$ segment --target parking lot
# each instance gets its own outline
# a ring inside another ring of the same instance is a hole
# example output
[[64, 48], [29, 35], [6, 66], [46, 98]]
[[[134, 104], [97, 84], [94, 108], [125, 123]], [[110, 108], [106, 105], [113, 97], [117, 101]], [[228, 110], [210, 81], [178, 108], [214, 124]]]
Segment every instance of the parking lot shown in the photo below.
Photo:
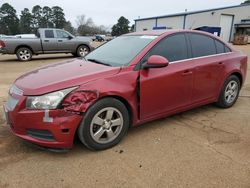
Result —
[[[66, 153], [56, 153], [40, 150], [28, 144], [12, 135], [3, 118], [3, 109], [0, 110], [0, 187], [116, 187], [230, 187], [250, 187], [250, 64], [248, 70], [248, 76], [237, 103], [232, 109], [220, 109], [212, 105], [205, 106], [167, 118], [156, 121], [131, 129], [123, 141], [117, 146], [106, 151], [94, 152], [87, 150], [76, 138], [74, 148]], [[9, 87], [16, 78], [23, 73], [44, 65], [74, 58], [70, 55], [43, 55], [35, 57], [33, 61], [25, 63], [18, 62], [15, 56], [5, 55], [0, 55], [0, 107], [6, 101]], [[234, 47], [245, 52], [250, 58], [250, 45]]]

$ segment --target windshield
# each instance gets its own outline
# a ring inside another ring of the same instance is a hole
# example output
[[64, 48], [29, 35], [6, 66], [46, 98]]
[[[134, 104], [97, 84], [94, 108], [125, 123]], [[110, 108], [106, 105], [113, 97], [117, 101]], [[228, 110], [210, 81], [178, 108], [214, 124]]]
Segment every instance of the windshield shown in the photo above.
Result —
[[146, 47], [150, 42], [154, 40], [158, 36], [121, 36], [109, 42], [98, 48], [86, 56], [85, 55], [85, 59], [91, 61], [95, 63], [99, 63], [104, 64], [111, 66], [118, 67], [128, 65], [134, 57]]

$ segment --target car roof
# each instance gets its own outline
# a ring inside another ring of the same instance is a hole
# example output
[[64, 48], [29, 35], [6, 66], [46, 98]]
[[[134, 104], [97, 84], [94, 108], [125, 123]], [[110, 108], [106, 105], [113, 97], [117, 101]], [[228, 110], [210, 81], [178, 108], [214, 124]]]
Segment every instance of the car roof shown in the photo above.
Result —
[[[166, 36], [170, 34], [181, 33], [183, 32], [188, 33], [195, 33], [209, 36], [215, 38], [216, 38], [221, 41], [222, 41], [219, 37], [210, 33], [202, 31], [197, 30], [183, 29], [170, 29], [166, 30], [162, 30], [150, 31], [137, 32], [129, 33], [122, 36], [139, 36], [143, 35], [156, 36]], [[225, 43], [224, 40], [223, 42]]]
[[159, 31], [148, 31], [136, 32], [125, 34], [127, 36], [144, 35], [148, 35], [159, 36], [163, 34], [169, 32], [165, 30], [164, 31], [160, 30], [162, 31], [157, 30]]
[[171, 34], [180, 33], [184, 33], [182, 32], [188, 33], [192, 33], [201, 34], [207, 36], [209, 36], [213, 38], [218, 40], [224, 44], [232, 50], [233, 50], [232, 46], [228, 43], [224, 41], [219, 37], [213, 34], [203, 31], [187, 29], [167, 29], [169, 30], [164, 30], [148, 31], [139, 32], [129, 33], [122, 36], [140, 36], [144, 35], [153, 36], [159, 36], [164, 37]]
[[169, 29], [167, 30], [158, 30], [148, 31], [136, 32], [125, 34], [127, 36], [132, 36], [149, 35], [158, 36], [171, 34], [175, 33], [184, 32], [195, 33], [199, 33], [207, 35], [210, 35], [215, 36], [211, 34], [210, 33], [196, 30], [184, 29]]

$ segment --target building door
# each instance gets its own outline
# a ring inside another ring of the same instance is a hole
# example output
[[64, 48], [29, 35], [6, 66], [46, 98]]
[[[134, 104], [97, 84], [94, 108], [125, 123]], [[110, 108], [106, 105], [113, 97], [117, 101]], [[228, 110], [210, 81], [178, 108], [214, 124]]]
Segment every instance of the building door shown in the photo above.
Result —
[[224, 41], [229, 42], [230, 42], [231, 34], [233, 23], [233, 17], [235, 16], [231, 15], [221, 15], [220, 25], [221, 29], [221, 37], [222, 37]]

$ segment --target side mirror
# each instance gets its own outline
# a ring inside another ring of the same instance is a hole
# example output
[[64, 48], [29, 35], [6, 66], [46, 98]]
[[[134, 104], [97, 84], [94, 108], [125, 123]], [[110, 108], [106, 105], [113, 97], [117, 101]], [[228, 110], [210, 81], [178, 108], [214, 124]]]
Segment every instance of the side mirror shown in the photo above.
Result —
[[68, 38], [69, 40], [73, 39], [73, 37], [69, 35]]
[[146, 63], [143, 65], [143, 69], [157, 68], [161, 68], [166, 67], [169, 65], [169, 61], [164, 57], [157, 55], [154, 55], [150, 56]]

